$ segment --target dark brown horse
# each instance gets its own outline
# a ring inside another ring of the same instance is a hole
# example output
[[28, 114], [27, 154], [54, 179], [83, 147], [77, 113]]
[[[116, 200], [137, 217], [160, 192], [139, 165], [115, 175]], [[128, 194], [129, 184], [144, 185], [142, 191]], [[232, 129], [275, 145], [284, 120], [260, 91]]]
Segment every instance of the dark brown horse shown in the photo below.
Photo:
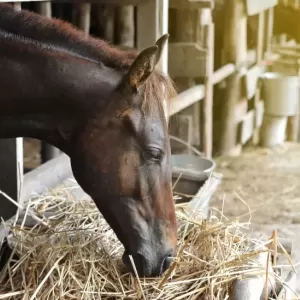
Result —
[[8, 5], [0, 5], [0, 138], [30, 137], [42, 140], [57, 147], [70, 156], [74, 176], [84, 191], [90, 195], [125, 247], [124, 262], [131, 270], [128, 255], [132, 255], [139, 274], [143, 276], [157, 276], [167, 269], [175, 252], [177, 232], [174, 204], [172, 196], [171, 179], [170, 145], [168, 135], [167, 121], [164, 115], [163, 99], [170, 99], [174, 91], [170, 78], [155, 70], [168, 36], [164, 35], [155, 44], [138, 54], [134, 51], [125, 52], [112, 47], [100, 40], [85, 37], [84, 33], [58, 20], [48, 19], [26, 11], [16, 12]]

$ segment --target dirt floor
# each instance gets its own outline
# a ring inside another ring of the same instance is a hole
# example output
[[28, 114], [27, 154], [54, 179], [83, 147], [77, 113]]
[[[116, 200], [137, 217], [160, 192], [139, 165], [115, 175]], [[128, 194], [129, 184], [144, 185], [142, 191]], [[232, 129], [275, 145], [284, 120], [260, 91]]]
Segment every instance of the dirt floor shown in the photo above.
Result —
[[[243, 216], [241, 220], [249, 220], [249, 207], [251, 211], [251, 221], [253, 229], [257, 232], [266, 237], [270, 237], [273, 229], [277, 229], [280, 237], [289, 238], [293, 240], [293, 263], [298, 265], [296, 269], [300, 272], [300, 172], [300, 144], [292, 144], [288, 143], [283, 146], [272, 149], [253, 148], [249, 147], [244, 150], [241, 156], [237, 157], [222, 157], [217, 159], [217, 171], [221, 172], [224, 176], [222, 183], [213, 197], [212, 202], [212, 206], [223, 210], [225, 217], [238, 217]], [[297, 291], [300, 292], [300, 274], [298, 276]]]
[[[267, 239], [271, 234], [273, 229], [277, 229], [280, 237], [287, 237], [293, 240], [293, 260], [294, 264], [300, 263], [300, 148], [300, 144], [292, 144], [288, 143], [283, 146], [278, 147], [272, 150], [268, 149], [254, 148], [249, 147], [244, 150], [241, 156], [235, 157], [223, 157], [216, 159], [217, 167], [216, 171], [221, 172], [224, 177], [221, 185], [213, 197], [212, 202], [212, 206], [222, 210], [227, 218], [244, 216], [240, 220], [249, 220], [249, 208], [251, 211], [251, 222], [255, 232], [264, 235]], [[39, 143], [34, 140], [25, 140], [24, 144], [25, 160], [25, 167], [31, 168], [38, 166], [40, 157], [36, 150], [39, 149]], [[297, 290], [300, 294], [300, 273], [298, 276], [298, 288]], [[300, 272], [300, 264], [298, 264], [297, 271]]]

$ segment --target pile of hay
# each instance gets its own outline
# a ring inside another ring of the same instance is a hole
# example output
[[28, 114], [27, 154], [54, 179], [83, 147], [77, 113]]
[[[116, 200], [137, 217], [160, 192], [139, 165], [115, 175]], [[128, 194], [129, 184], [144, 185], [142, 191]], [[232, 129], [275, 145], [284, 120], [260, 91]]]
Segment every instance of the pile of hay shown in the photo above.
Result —
[[235, 279], [248, 274], [261, 274], [266, 273], [254, 259], [258, 252], [253, 249], [253, 242], [243, 232], [247, 225], [211, 217], [210, 220], [199, 222], [188, 220], [182, 208], [178, 208], [177, 213], [178, 219], [182, 225], [179, 229], [178, 254], [173, 265], [161, 278], [151, 279], [139, 279], [125, 272], [121, 259], [123, 248], [113, 232], [100, 214], [92, 201], [88, 200], [78, 202], [71, 199], [65, 190], [58, 194], [32, 199], [26, 211], [34, 211], [38, 215], [52, 215], [47, 221], [51, 228], [41, 224], [30, 228], [24, 226], [22, 222], [11, 227], [11, 236], [9, 240], [13, 249], [13, 254], [18, 254], [19, 260], [8, 263], [0, 276], [0, 299], [109, 299], [212, 299], [227, 299], [232, 283]]

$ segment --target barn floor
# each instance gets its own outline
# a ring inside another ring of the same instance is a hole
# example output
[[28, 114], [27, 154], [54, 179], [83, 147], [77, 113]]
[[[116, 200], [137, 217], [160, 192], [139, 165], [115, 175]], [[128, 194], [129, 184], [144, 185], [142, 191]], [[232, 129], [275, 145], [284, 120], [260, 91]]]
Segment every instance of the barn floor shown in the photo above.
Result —
[[[221, 157], [216, 160], [217, 166], [216, 170], [220, 172], [224, 175], [222, 183], [212, 200], [212, 206], [223, 210], [225, 217], [238, 217], [243, 216], [241, 220], [249, 220], [249, 207], [251, 211], [251, 221], [253, 229], [265, 236], [270, 237], [273, 229], [277, 229], [279, 236], [289, 238], [293, 240], [293, 263], [298, 264], [297, 271], [300, 272], [300, 165], [300, 144], [294, 144], [289, 143], [271, 150], [267, 149], [247, 147], [239, 157]], [[297, 291], [300, 292], [300, 274], [297, 274]]]
[[[267, 149], [247, 147], [239, 157], [223, 157], [216, 159], [217, 167], [216, 171], [221, 172], [224, 177], [221, 185], [213, 197], [212, 202], [212, 206], [222, 210], [223, 200], [224, 202], [223, 212], [226, 217], [239, 217], [245, 215], [240, 220], [249, 220], [249, 207], [251, 210], [251, 221], [254, 231], [261, 233], [267, 237], [270, 237], [272, 230], [277, 229], [280, 237], [287, 237], [293, 239], [293, 262], [298, 265], [296, 269], [300, 272], [300, 163], [300, 144], [294, 144], [289, 143], [271, 150]], [[33, 140], [25, 140], [25, 167], [36, 167], [39, 163], [39, 156], [37, 153], [38, 143]], [[298, 277], [297, 291], [300, 293], [300, 273]]]

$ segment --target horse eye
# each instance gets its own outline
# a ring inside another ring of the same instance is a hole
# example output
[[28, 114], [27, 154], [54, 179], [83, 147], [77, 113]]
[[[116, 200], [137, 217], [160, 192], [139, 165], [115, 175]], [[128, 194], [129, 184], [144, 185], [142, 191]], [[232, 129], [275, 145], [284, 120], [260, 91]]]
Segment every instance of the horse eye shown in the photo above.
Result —
[[156, 162], [161, 161], [162, 157], [163, 157], [163, 153], [160, 149], [156, 148], [148, 148], [146, 151], [146, 157], [148, 160], [152, 160]]

